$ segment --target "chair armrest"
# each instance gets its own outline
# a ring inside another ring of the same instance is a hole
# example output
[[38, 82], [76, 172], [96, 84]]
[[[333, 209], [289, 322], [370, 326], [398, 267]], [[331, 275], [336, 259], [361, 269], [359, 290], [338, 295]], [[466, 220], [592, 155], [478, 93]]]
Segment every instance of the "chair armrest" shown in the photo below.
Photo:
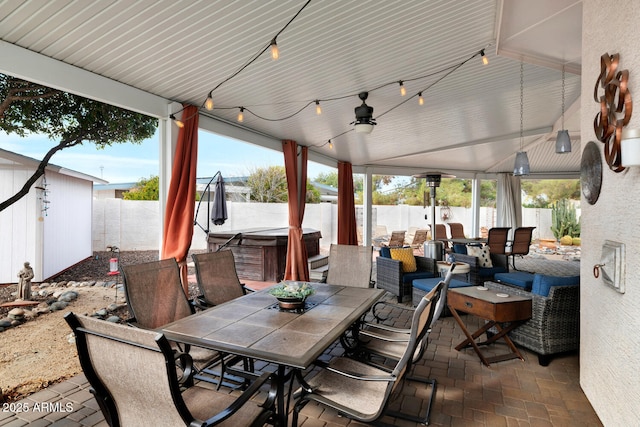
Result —
[[260, 406], [267, 409], [273, 407], [276, 396], [276, 381], [271, 377], [275, 374], [269, 372], [265, 372], [252, 382], [250, 386], [242, 392], [242, 394], [228, 407], [209, 419], [204, 423], [207, 425], [214, 425], [229, 417], [239, 410], [243, 405], [249, 401], [265, 382], [270, 381], [270, 389], [266, 400]]
[[326, 363], [319, 360], [315, 362], [316, 365], [329, 371], [352, 379], [366, 381], [381, 381], [390, 382], [398, 380], [396, 376], [388, 375], [364, 375], [360, 373], [351, 371], [345, 371], [337, 369]]
[[416, 264], [418, 271], [427, 271], [435, 274], [438, 273], [437, 268], [437, 261], [432, 258], [420, 256], [415, 256]]
[[359, 332], [360, 337], [361, 336], [387, 342], [402, 342], [407, 343], [409, 340], [409, 335], [406, 331], [402, 332], [394, 332], [390, 334], [383, 334], [370, 330], [363, 330]]
[[465, 254], [462, 254], [456, 253], [454, 254], [453, 254], [456, 262], [460, 262], [464, 263], [469, 264], [471, 269], [478, 268], [479, 268], [479, 262], [477, 257]]
[[242, 283], [241, 285], [243, 290], [244, 294], [256, 292], [256, 290], [246, 286], [246, 285]]

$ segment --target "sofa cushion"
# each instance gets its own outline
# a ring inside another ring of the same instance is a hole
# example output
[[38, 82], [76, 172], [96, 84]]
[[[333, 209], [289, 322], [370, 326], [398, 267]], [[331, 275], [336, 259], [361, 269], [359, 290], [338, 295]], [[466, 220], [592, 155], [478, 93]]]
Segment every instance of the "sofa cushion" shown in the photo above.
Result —
[[478, 276], [482, 278], [487, 278], [494, 277], [495, 274], [508, 272], [508, 269], [506, 267], [496, 266], [497, 267], [483, 268], [478, 268], [477, 273]]
[[416, 272], [417, 268], [415, 257], [412, 248], [391, 248], [390, 251], [392, 259], [402, 261], [402, 269], [403, 273]]
[[467, 245], [463, 244], [454, 244], [452, 248], [453, 253], [455, 253], [467, 255], [468, 253], [467, 249]]
[[490, 256], [489, 247], [487, 246], [480, 247], [472, 246], [468, 246], [467, 251], [468, 255], [474, 256], [478, 258], [478, 266], [485, 268], [489, 268], [493, 267], [492, 261]]
[[417, 271], [409, 273], [404, 273], [402, 279], [404, 284], [405, 283], [411, 284], [414, 280], [419, 279], [431, 278], [435, 277], [434, 273], [427, 271]]
[[564, 286], [579, 285], [580, 281], [580, 276], [551, 276], [540, 274], [535, 274], [534, 277], [532, 287], [532, 293], [537, 294], [543, 296], [549, 296], [550, 288], [554, 286]]
[[[435, 277], [436, 278], [418, 279], [413, 281], [412, 286], [415, 288], [428, 292], [432, 290], [443, 278]], [[470, 283], [455, 279], [451, 279], [449, 284], [449, 288], [456, 288], [472, 286], [472, 284]]]
[[388, 247], [384, 247], [384, 246], [380, 248], [380, 256], [386, 258], [391, 258], [390, 248]]
[[508, 273], [498, 273], [494, 275], [494, 280], [504, 283], [522, 288], [527, 291], [531, 291], [534, 277], [534, 274], [525, 272], [510, 272]]

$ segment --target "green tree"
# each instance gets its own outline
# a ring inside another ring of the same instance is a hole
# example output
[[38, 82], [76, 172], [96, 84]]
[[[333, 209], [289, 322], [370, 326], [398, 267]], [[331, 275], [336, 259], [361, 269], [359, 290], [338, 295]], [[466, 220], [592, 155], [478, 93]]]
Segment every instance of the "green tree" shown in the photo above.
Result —
[[580, 200], [580, 181], [576, 179], [561, 179], [557, 180], [523, 180], [521, 184], [522, 190], [524, 194], [523, 201], [523, 206], [528, 207], [545, 208], [549, 208], [557, 202], [564, 199], [573, 200]]
[[[250, 172], [247, 182], [247, 186], [251, 189], [251, 200], [264, 203], [284, 203], [288, 201], [287, 183], [285, 170], [284, 166], [271, 166], [267, 168], [257, 168]], [[320, 203], [320, 192], [310, 184], [309, 180], [307, 180], [306, 193], [306, 203]]]
[[0, 74], [0, 129], [9, 134], [13, 133], [23, 137], [33, 133], [45, 134], [52, 140], [57, 142], [44, 156], [36, 170], [27, 180], [23, 186], [15, 195], [0, 203], [0, 212], [27, 195], [29, 190], [44, 173], [45, 169], [53, 155], [60, 150], [87, 142], [95, 143], [97, 150], [116, 143], [139, 143], [153, 135], [157, 126], [156, 119], [116, 107], [13, 77]]
[[151, 176], [149, 179], [141, 178], [136, 184], [133, 188], [123, 194], [123, 200], [159, 200], [159, 176]]

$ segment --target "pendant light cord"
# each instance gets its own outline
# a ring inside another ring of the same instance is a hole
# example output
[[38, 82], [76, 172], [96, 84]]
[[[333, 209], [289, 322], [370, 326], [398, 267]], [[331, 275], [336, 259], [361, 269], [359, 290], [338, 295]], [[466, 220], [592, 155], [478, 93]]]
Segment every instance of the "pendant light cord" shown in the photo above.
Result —
[[564, 130], [565, 129], [564, 124], [565, 104], [565, 67], [563, 63], [562, 70], [562, 113], [561, 118], [562, 130]]
[[520, 151], [523, 151], [523, 62], [521, 62], [520, 67]]

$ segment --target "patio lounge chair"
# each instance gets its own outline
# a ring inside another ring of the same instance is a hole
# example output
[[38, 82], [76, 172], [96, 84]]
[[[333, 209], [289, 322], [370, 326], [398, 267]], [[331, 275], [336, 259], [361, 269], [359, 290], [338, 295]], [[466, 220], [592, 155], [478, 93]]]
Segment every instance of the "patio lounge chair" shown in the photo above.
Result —
[[417, 249], [421, 251], [423, 251], [423, 246], [427, 239], [428, 235], [428, 230], [426, 229], [417, 229], [411, 241], [408, 245], [409, 246], [413, 249]]
[[392, 231], [392, 232], [391, 236], [389, 240], [385, 245], [383, 242], [382, 246], [393, 247], [402, 247], [404, 244], [404, 242], [406, 231]]
[[411, 298], [412, 292], [412, 283], [414, 279], [428, 278], [432, 278], [436, 276], [436, 260], [432, 258], [413, 255], [412, 249], [408, 248], [408, 251], [415, 261], [416, 268], [413, 272], [404, 271], [403, 265], [403, 261], [391, 258], [391, 253], [389, 248], [381, 248], [380, 256], [376, 258], [376, 284], [378, 288], [384, 289], [397, 296], [398, 302], [402, 302], [406, 298]]
[[344, 416], [365, 423], [372, 423], [386, 415], [402, 418], [409, 418], [403, 413], [390, 413], [387, 408], [391, 397], [412, 367], [413, 356], [421, 340], [431, 323], [435, 308], [435, 302], [440, 294], [440, 286], [434, 288], [434, 301], [425, 297], [416, 308], [412, 318], [409, 340], [403, 344], [404, 350], [394, 367], [385, 369], [345, 357], [335, 357], [328, 364], [320, 361], [315, 362], [322, 370], [299, 389], [295, 393], [296, 402], [293, 414], [293, 427], [297, 426], [300, 411], [311, 400], [334, 409]]
[[[106, 421], [110, 426], [179, 425], [261, 426], [273, 419], [275, 394], [275, 388], [272, 381], [270, 391], [261, 406], [250, 400], [270, 378], [271, 374], [266, 373], [259, 377], [239, 397], [193, 384], [185, 390], [181, 390], [174, 362], [176, 356], [164, 335], [155, 332], [68, 313], [65, 319], [74, 332], [80, 363]], [[185, 354], [179, 354], [185, 368], [184, 375], [190, 376], [190, 357]]]

